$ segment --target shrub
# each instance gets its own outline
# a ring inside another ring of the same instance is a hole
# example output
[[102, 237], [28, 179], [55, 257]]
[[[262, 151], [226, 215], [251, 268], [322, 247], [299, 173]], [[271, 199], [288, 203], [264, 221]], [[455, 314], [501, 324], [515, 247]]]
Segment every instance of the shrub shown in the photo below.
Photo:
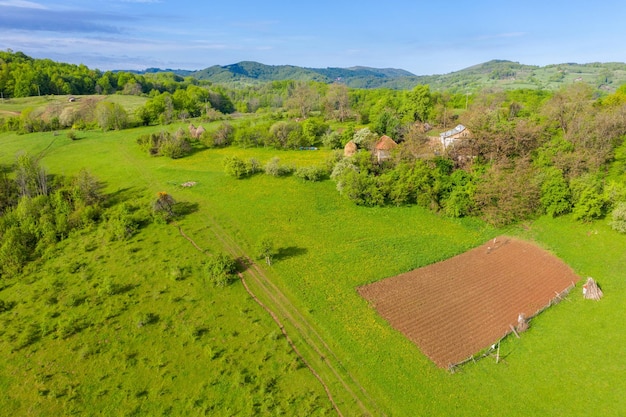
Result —
[[155, 220], [159, 221], [161, 220], [166, 222], [170, 220], [174, 215], [174, 206], [176, 203], [175, 199], [169, 194], [166, 192], [162, 191], [157, 193], [157, 199], [153, 203], [152, 207]]
[[224, 161], [224, 169], [226, 174], [235, 178], [240, 179], [252, 175], [256, 173], [260, 170], [260, 164], [256, 159], [252, 158], [247, 162], [243, 161], [241, 158], [234, 156], [227, 156]]
[[210, 282], [217, 287], [224, 287], [230, 284], [235, 279], [236, 269], [236, 261], [231, 256], [221, 253], [210, 258], [209, 260], [205, 265], [205, 271]]
[[626, 202], [619, 202], [612, 213], [612, 221], [609, 223], [613, 230], [617, 231], [621, 233], [626, 233]]
[[210, 147], [214, 146], [217, 147], [228, 146], [232, 142], [234, 135], [235, 129], [230, 123], [224, 122], [211, 134], [206, 133], [202, 135], [201, 139], [206, 146]]
[[159, 315], [149, 312], [140, 312], [137, 316], [137, 327], [143, 327], [143, 326], [152, 324], [157, 323], [159, 319]]
[[323, 145], [331, 149], [337, 149], [342, 148], [342, 139], [339, 133], [335, 131], [327, 131], [322, 137], [322, 141]]
[[140, 227], [141, 221], [134, 214], [137, 208], [125, 203], [123, 203], [109, 210], [105, 214], [106, 222], [104, 226], [105, 228], [105, 235], [108, 241], [112, 241], [125, 240], [133, 236]]
[[568, 213], [571, 209], [571, 192], [561, 170], [553, 169], [548, 172], [547, 177], [543, 182], [541, 186], [541, 194], [540, 201], [543, 209], [549, 216], [554, 217]]
[[310, 181], [314, 182], [321, 181], [327, 176], [327, 172], [323, 168], [315, 166], [308, 167], [303, 167], [296, 169], [295, 176], [305, 181]]
[[69, 130], [66, 135], [70, 140], [77, 140], [78, 138], [76, 131], [72, 129], [73, 130]]
[[16, 304], [15, 302], [7, 302], [3, 300], [0, 300], [0, 313], [6, 312], [11, 310]]
[[162, 132], [139, 136], [136, 141], [141, 148], [153, 156], [165, 156], [174, 159], [182, 158], [190, 153], [192, 148], [185, 134], [178, 133], [172, 136], [169, 132], [161, 131]]
[[160, 155], [168, 157], [172, 159], [176, 159], [181, 158], [189, 154], [192, 148], [190, 143], [183, 137], [174, 137], [164, 141], [160, 143], [159, 150]]
[[277, 177], [289, 175], [293, 170], [293, 169], [287, 166], [278, 164], [280, 161], [278, 157], [273, 157], [264, 167], [264, 171], [266, 175]]

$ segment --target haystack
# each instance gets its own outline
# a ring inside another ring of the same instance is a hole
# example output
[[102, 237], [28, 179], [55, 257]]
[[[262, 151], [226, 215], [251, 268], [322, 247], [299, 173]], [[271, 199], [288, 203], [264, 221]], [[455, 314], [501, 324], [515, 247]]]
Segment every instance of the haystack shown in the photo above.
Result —
[[345, 145], [344, 150], [344, 156], [348, 157], [352, 156], [356, 153], [358, 148], [357, 147], [356, 143], [353, 141], [351, 140]]
[[603, 294], [602, 290], [601, 290], [596, 282], [590, 277], [588, 277], [586, 282], [583, 286], [583, 295], [585, 299], [599, 300], [602, 298]]
[[200, 125], [197, 129], [193, 124], [190, 124], [188, 128], [189, 130], [190, 135], [193, 139], [197, 139], [200, 138], [203, 133], [205, 133], [205, 129], [201, 126]]

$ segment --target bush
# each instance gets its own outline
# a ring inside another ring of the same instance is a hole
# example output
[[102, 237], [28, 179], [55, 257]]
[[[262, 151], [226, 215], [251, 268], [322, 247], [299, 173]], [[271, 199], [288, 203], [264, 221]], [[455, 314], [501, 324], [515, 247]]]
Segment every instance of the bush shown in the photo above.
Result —
[[552, 217], [554, 217], [568, 213], [571, 209], [571, 192], [561, 170], [554, 169], [548, 172], [547, 177], [543, 182], [541, 186], [541, 193], [540, 202], [545, 213]]
[[339, 149], [343, 147], [342, 144], [342, 138], [337, 131], [327, 131], [322, 137], [322, 141], [323, 145], [331, 149]]
[[78, 139], [78, 137], [76, 131], [72, 129], [73, 130], [69, 130], [66, 135], [68, 136], [66, 137], [73, 141]]
[[619, 202], [612, 213], [612, 221], [609, 223], [613, 230], [617, 231], [621, 233], [626, 233], [626, 202]]
[[137, 138], [138, 145], [146, 152], [153, 156], [165, 156], [174, 159], [182, 158], [190, 153], [192, 148], [187, 138], [184, 134], [178, 133], [176, 135], [172, 135], [168, 132], [163, 131], [146, 135], [142, 135]]
[[231, 256], [221, 253], [210, 258], [208, 262], [205, 265], [205, 271], [210, 282], [217, 287], [225, 287], [234, 281], [237, 270], [236, 267], [236, 261]]
[[234, 156], [227, 156], [224, 161], [224, 169], [226, 174], [235, 178], [240, 179], [252, 175], [256, 173], [260, 170], [260, 164], [256, 159], [252, 158], [247, 162], [243, 161], [241, 158]]
[[280, 161], [278, 157], [273, 157], [264, 167], [264, 171], [266, 175], [277, 177], [289, 175], [293, 170], [293, 169], [287, 166], [278, 164]]
[[161, 142], [159, 148], [159, 154], [170, 158], [175, 159], [181, 158], [189, 154], [192, 148], [190, 143], [183, 137], [173, 137]]
[[108, 210], [105, 214], [106, 222], [104, 226], [105, 230], [105, 235], [108, 241], [118, 241], [125, 240], [133, 236], [139, 228], [142, 220], [135, 215], [137, 208], [126, 203], [124, 203]]
[[315, 166], [308, 167], [303, 167], [296, 169], [295, 176], [305, 181], [310, 181], [314, 182], [321, 181], [327, 176], [327, 172], [323, 168]]

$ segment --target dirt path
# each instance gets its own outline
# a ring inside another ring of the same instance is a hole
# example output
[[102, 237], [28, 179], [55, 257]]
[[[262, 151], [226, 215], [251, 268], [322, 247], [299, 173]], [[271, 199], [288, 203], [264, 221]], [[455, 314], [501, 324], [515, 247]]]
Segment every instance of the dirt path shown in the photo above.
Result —
[[[272, 318], [276, 323], [294, 351], [322, 385], [330, 401], [339, 416], [343, 416], [341, 409], [348, 410], [354, 410], [355, 406], [360, 410], [360, 416], [386, 415], [353, 376], [342, 364], [337, 356], [313, 326], [274, 283], [267, 276], [262, 269], [251, 260], [237, 243], [221, 227], [213, 218], [207, 216], [210, 228], [226, 251], [240, 260], [245, 272], [240, 275], [242, 283], [249, 294]], [[196, 249], [203, 250], [178, 226], [181, 235], [193, 244]]]

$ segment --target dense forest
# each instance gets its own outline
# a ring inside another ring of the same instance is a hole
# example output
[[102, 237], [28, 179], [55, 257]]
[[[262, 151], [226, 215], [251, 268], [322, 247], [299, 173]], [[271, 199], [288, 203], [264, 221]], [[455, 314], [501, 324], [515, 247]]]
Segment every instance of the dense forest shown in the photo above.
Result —
[[[370, 206], [418, 204], [448, 217], [478, 216], [497, 226], [518, 222], [543, 214], [555, 216], [571, 213], [583, 222], [613, 214], [616, 229], [623, 226], [626, 197], [625, 149], [626, 119], [626, 85], [607, 95], [586, 82], [573, 82], [556, 91], [536, 89], [484, 89], [473, 94], [432, 91], [428, 85], [417, 85], [409, 90], [351, 88], [341, 82], [278, 80], [250, 85], [226, 86], [168, 73], [140, 74], [91, 70], [85, 67], [32, 59], [19, 52], [1, 52], [0, 57], [0, 88], [6, 97], [69, 94], [89, 95], [71, 106], [51, 106], [43, 111], [30, 109], [0, 119], [0, 129], [24, 132], [64, 129], [120, 129], [144, 125], [164, 125], [163, 133], [138, 137], [138, 142], [149, 154], [181, 158], [195, 146], [214, 147], [232, 146], [289, 149], [324, 147], [337, 150], [324, 167], [311, 167], [297, 175], [304, 179], [334, 179], [339, 192], [357, 204]], [[290, 175], [295, 169], [279, 166], [278, 160], [263, 168], [256, 161], [228, 160], [225, 171], [239, 178], [263, 171], [272, 175]], [[459, 124], [464, 125], [472, 135], [450, 147], [442, 148], [438, 134]], [[144, 104], [130, 112], [119, 104], [102, 101], [97, 98], [112, 93], [145, 97]], [[191, 121], [217, 122], [216, 127], [201, 131], [181, 129], [173, 135], [164, 130], [168, 124]], [[385, 134], [398, 144], [385, 159], [376, 158], [376, 142]], [[343, 149], [351, 141], [359, 151], [345, 157]], [[511, 75], [503, 73], [492, 75], [497, 78]]]

